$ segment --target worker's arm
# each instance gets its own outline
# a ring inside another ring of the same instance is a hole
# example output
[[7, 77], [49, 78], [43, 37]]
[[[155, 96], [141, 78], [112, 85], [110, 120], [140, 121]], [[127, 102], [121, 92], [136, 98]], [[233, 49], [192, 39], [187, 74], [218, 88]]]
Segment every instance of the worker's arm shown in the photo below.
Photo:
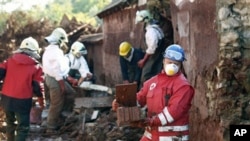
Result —
[[143, 68], [148, 59], [151, 55], [146, 53], [144, 56], [144, 58], [139, 61], [138, 62], [138, 66], [141, 68]]

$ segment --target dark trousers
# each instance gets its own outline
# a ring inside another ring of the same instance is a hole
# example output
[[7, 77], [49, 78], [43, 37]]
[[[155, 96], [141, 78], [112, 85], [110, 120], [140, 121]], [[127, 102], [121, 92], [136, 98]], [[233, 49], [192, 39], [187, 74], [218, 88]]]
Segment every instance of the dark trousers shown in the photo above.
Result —
[[[25, 141], [27, 137], [29, 132], [30, 118], [30, 114], [28, 113], [23, 113], [8, 111], [5, 110], [7, 126], [6, 131], [7, 139], [8, 137], [7, 141]], [[15, 124], [15, 121], [17, 121], [17, 124]], [[16, 130], [16, 135], [15, 133]]]

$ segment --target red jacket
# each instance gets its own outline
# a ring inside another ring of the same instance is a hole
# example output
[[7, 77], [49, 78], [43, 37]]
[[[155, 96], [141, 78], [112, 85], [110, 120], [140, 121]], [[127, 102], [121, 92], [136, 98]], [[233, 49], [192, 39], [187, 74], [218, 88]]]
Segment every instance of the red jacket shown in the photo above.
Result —
[[0, 74], [2, 78], [4, 78], [3, 82], [4, 81], [2, 90], [2, 94], [8, 97], [20, 99], [27, 99], [32, 98], [34, 92], [38, 97], [41, 97], [44, 89], [42, 83], [44, 79], [43, 78], [43, 74], [42, 69], [38, 62], [34, 59], [27, 55], [25, 54], [17, 53], [12, 56], [0, 64]]
[[[194, 95], [194, 90], [182, 73], [179, 73], [173, 76], [168, 76], [163, 72], [162, 72], [145, 82], [142, 89], [137, 93], [137, 99], [140, 105], [143, 106], [147, 105], [148, 112], [147, 115], [148, 117], [157, 116], [164, 124], [159, 126], [177, 127], [183, 126], [188, 127], [189, 117], [189, 110], [191, 106], [191, 102]], [[184, 134], [188, 134], [188, 129], [185, 128], [186, 133]], [[165, 134], [171, 136], [176, 134]], [[164, 116], [160, 115], [162, 113], [166, 114]], [[162, 129], [157, 129], [160, 130]]]

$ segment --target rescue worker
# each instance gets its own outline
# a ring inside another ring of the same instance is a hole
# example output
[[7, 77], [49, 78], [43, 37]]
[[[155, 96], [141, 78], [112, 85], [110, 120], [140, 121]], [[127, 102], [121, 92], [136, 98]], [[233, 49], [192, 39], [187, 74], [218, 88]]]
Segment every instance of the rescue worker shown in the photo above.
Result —
[[29, 37], [24, 39], [21, 43], [20, 48], [14, 51], [12, 56], [11, 56], [6, 60], [0, 64], [0, 80], [3, 80], [3, 83], [1, 99], [1, 103], [5, 113], [6, 117], [7, 128], [6, 129], [7, 141], [24, 141], [27, 139], [30, 127], [30, 113], [32, 105], [32, 97], [34, 96], [38, 97], [38, 102], [42, 111], [44, 107], [44, 98], [43, 100], [44, 95], [43, 76], [42, 68], [38, 60], [40, 57], [39, 53], [40, 49], [37, 41], [33, 37]]
[[162, 53], [163, 53], [165, 49], [165, 45], [162, 45], [164, 40], [164, 34], [161, 28], [156, 23], [152, 16], [148, 10], [142, 10], [136, 12], [136, 16], [135, 20], [136, 24], [141, 23], [143, 23], [145, 28], [145, 36], [144, 34], [145, 42], [147, 47], [145, 52], [146, 52], [143, 59], [141, 59], [138, 63], [139, 67], [143, 68], [142, 71], [142, 76], [141, 80], [142, 84], [144, 82], [153, 76], [159, 73], [162, 69], [162, 64], [160, 63], [163, 58], [162, 57]]
[[119, 45], [119, 56], [120, 66], [122, 74], [123, 82], [124, 84], [131, 83], [136, 83], [138, 88], [139, 88], [140, 84], [141, 74], [142, 70], [138, 65], [138, 61], [142, 59], [144, 56], [144, 54], [141, 49], [136, 48], [132, 47], [132, 46], [129, 42], [125, 41]]
[[62, 47], [68, 42], [68, 38], [66, 33], [64, 29], [59, 27], [55, 29], [52, 32], [49, 36], [45, 37], [45, 42], [46, 40], [49, 44], [45, 49], [42, 60], [43, 66], [43, 70], [45, 74], [45, 82], [49, 92], [50, 99], [50, 103], [48, 112], [47, 123], [42, 124], [47, 126], [47, 131], [45, 132], [52, 133], [56, 133], [56, 130], [60, 128], [64, 121], [63, 112], [72, 112], [72, 111], [74, 107], [74, 98], [75, 92], [74, 90], [66, 80], [67, 79], [67, 75], [69, 71], [69, 67], [67, 59], [64, 56], [63, 50], [60, 48]]
[[68, 80], [73, 86], [82, 88], [86, 90], [94, 90], [106, 92], [110, 94], [112, 94], [112, 89], [108, 87], [100, 85], [94, 84], [93, 83], [93, 74], [91, 73], [86, 60], [85, 59], [83, 55], [87, 55], [87, 51], [85, 45], [82, 43], [78, 41], [77, 41], [72, 44], [72, 45], [69, 53], [65, 55], [68, 60], [68, 65], [69, 63], [70, 70], [68, 74], [69, 75]]
[[[137, 122], [131, 122], [132, 125], [139, 125], [145, 127], [145, 132], [140, 141], [163, 141], [168, 140], [189, 141], [189, 111], [194, 94], [194, 88], [190, 84], [186, 78], [184, 74], [183, 61], [185, 60], [185, 56], [183, 48], [179, 45], [175, 44], [172, 44], [165, 50], [163, 62], [163, 70], [158, 74], [145, 82], [141, 90], [137, 94], [137, 99], [139, 106], [144, 107], [146, 104], [147, 108], [147, 118]], [[116, 111], [119, 105], [115, 99], [112, 104], [112, 108]]]

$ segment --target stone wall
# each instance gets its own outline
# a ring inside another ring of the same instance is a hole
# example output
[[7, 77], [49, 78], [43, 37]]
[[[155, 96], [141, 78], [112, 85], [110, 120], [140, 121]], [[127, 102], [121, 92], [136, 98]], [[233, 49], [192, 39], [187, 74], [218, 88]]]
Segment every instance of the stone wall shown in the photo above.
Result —
[[171, 12], [174, 29], [175, 41], [183, 46], [187, 54], [187, 61], [185, 65], [188, 74], [188, 78], [197, 91], [193, 102], [193, 106], [190, 112], [190, 123], [191, 141], [229, 141], [229, 125], [234, 124], [249, 124], [250, 114], [249, 97], [250, 85], [249, 69], [250, 61], [250, 52], [249, 48], [250, 42], [250, 23], [249, 14], [250, 0], [211, 0], [207, 1], [201, 0], [191, 0], [183, 1], [171, 0]]

